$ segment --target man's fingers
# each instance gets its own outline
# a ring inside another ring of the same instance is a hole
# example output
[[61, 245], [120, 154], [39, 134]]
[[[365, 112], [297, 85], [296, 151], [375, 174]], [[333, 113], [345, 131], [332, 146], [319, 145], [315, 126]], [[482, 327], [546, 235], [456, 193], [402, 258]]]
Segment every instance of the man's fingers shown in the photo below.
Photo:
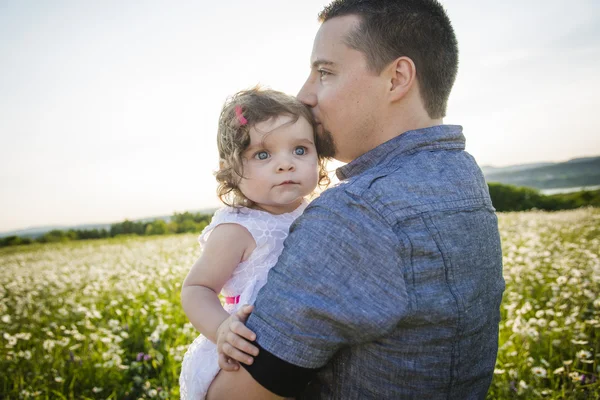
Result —
[[249, 355], [253, 355], [254, 356], [258, 355], [258, 348], [253, 345], [243, 338], [239, 336], [232, 332], [228, 332], [226, 336], [226, 342], [235, 348]]
[[241, 362], [247, 365], [251, 365], [253, 361], [253, 358], [239, 350], [234, 347], [228, 343], [224, 343], [222, 347], [223, 354], [227, 356], [235, 361]]
[[234, 321], [230, 326], [231, 331], [244, 338], [248, 340], [249, 341], [253, 341], [256, 339], [256, 335], [248, 328], [241, 322], [237, 321]]
[[225, 355], [221, 353], [219, 353], [218, 359], [219, 367], [223, 370], [231, 372], [239, 369], [239, 364], [238, 362], [231, 359]]

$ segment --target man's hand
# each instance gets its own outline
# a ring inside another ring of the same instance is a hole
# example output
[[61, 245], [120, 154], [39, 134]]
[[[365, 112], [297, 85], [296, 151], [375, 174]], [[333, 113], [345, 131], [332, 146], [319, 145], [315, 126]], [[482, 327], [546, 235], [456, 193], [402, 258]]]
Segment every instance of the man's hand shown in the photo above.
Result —
[[217, 348], [219, 356], [219, 365], [222, 370], [227, 371], [235, 371], [239, 369], [239, 361], [249, 365], [254, 361], [253, 356], [258, 356], [258, 348], [251, 344], [250, 341], [254, 341], [256, 337], [255, 333], [248, 329], [245, 324], [254, 307], [250, 305], [244, 305], [235, 313], [223, 321], [217, 330]]

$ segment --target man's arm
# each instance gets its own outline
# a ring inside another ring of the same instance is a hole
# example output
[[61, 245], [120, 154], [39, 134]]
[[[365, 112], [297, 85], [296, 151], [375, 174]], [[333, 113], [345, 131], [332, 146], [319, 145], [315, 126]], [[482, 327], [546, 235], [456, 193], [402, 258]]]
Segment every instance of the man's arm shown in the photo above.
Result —
[[[299, 394], [319, 369], [331, 359], [340, 348], [376, 340], [390, 332], [407, 312], [408, 302], [404, 280], [404, 266], [399, 253], [406, 253], [398, 248], [398, 238], [382, 216], [360, 197], [338, 190], [333, 197], [324, 194], [311, 205], [292, 227], [276, 266], [269, 273], [267, 284], [259, 292], [254, 311], [247, 323], [248, 328], [256, 334], [259, 353], [251, 365], [243, 365], [258, 384], [281, 396], [293, 396]], [[255, 383], [246, 387], [231, 376], [226, 380], [243, 393], [254, 388]], [[324, 201], [327, 196], [333, 201]]]
[[[262, 348], [254, 341], [253, 343], [260, 348], [260, 352], [256, 358], [256, 366], [242, 364], [244, 368], [231, 372], [221, 371], [211, 384], [209, 391], [210, 398], [222, 399], [277, 399], [290, 398], [302, 392], [307, 384], [315, 376], [318, 369], [303, 368], [285, 361], [281, 359]], [[218, 357], [226, 357], [221, 353]], [[243, 369], [244, 375], [240, 373]]]

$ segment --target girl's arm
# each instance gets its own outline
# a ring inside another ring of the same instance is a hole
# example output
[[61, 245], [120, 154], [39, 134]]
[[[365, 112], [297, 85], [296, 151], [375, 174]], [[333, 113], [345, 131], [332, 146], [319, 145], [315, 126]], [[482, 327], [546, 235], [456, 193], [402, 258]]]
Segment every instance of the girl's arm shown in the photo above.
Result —
[[215, 344], [217, 340], [217, 329], [229, 315], [222, 307], [218, 297], [223, 286], [231, 276], [238, 264], [248, 258], [256, 246], [251, 234], [243, 227], [237, 224], [221, 224], [214, 228], [210, 235], [200, 258], [195, 262], [183, 283], [181, 298], [183, 309], [193, 326]]

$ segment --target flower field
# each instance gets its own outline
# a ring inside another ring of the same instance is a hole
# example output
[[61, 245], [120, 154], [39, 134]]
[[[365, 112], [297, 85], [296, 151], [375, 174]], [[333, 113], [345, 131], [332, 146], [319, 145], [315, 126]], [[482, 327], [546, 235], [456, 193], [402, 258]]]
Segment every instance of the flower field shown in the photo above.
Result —
[[179, 301], [180, 284], [199, 253], [195, 234], [158, 237], [98, 240], [26, 247], [21, 252], [7, 247], [0, 254], [2, 273], [0, 285], [0, 323], [3, 339], [0, 343], [1, 397], [13, 399], [35, 397], [55, 399], [99, 399], [178, 398], [178, 377], [180, 364], [187, 346], [196, 336], [195, 329], [188, 323]]
[[500, 346], [494, 380], [488, 397], [492, 399], [520, 398], [525, 399], [547, 398], [552, 399], [600, 399], [600, 209], [580, 209], [553, 213], [540, 212], [508, 213], [499, 215], [504, 257], [504, 274], [507, 286], [502, 305], [503, 320], [500, 327]]
[[[199, 253], [195, 234], [172, 236], [112, 239], [6, 248], [0, 249], [0, 371], [0, 397], [6, 399], [32, 398], [55, 399], [99, 399], [178, 398], [178, 373], [183, 354], [197, 333], [185, 317], [179, 302], [180, 284]], [[581, 209], [554, 213], [533, 212], [500, 214], [507, 289], [502, 307], [503, 317], [500, 333], [500, 349], [494, 379], [488, 397], [492, 399], [570, 398], [575, 399], [600, 398], [600, 209]]]

